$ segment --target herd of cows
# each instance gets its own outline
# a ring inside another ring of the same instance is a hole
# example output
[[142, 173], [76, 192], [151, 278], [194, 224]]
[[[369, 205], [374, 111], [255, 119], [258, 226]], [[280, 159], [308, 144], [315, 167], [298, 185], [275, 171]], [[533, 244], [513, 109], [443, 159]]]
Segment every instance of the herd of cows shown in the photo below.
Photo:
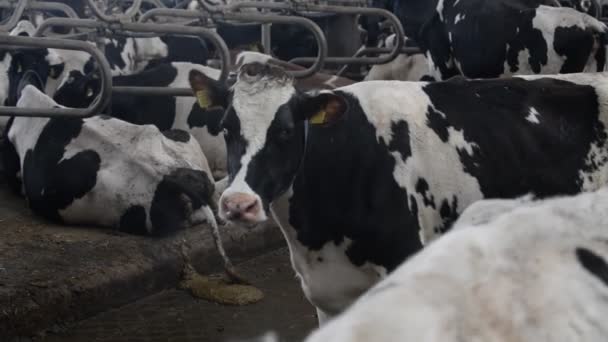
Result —
[[[404, 24], [408, 45], [420, 46], [422, 54], [403, 54], [389, 64], [372, 67], [363, 83], [323, 73], [297, 80], [287, 73], [302, 67], [238, 46], [233, 47], [234, 71], [227, 84], [218, 81], [220, 71], [206, 65], [211, 53], [197, 40], [177, 38], [107, 38], [105, 54], [112, 67], [114, 86], [191, 87], [195, 97], [113, 95], [105, 114], [85, 119], [12, 117], [6, 121], [0, 152], [5, 179], [36, 214], [59, 223], [108, 227], [135, 234], [162, 236], [217, 218], [251, 225], [274, 219], [284, 231], [293, 266], [308, 300], [315, 306], [321, 327], [307, 341], [605, 341], [608, 337], [608, 243], [608, 120], [608, 27], [588, 14], [589, 1], [576, 2], [578, 9], [552, 6], [551, 0], [377, 0], [373, 4], [394, 12]], [[95, 63], [87, 53], [50, 49], [0, 51], [0, 102], [22, 108], [88, 107], [102, 88]], [[396, 38], [382, 36], [379, 21], [360, 21], [369, 45], [391, 46]], [[25, 19], [12, 31], [12, 35], [33, 35], [37, 23]], [[270, 333], [263, 340], [279, 340]]]

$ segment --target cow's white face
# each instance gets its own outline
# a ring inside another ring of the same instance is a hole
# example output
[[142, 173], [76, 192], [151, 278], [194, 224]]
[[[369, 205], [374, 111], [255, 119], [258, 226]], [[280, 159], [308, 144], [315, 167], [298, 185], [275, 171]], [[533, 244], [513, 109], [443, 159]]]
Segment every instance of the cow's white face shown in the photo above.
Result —
[[227, 89], [221, 90], [218, 85], [204, 87], [212, 81], [193, 71], [190, 75], [191, 84], [196, 93], [202, 108], [218, 104], [227, 109], [221, 123], [226, 141], [228, 154], [228, 171], [231, 183], [220, 198], [220, 216], [225, 219], [256, 223], [267, 220], [269, 204], [289, 188], [300, 166], [305, 150], [305, 121], [322, 111], [324, 120], [317, 118], [316, 122], [323, 124], [338, 117], [345, 109], [344, 100], [331, 93], [325, 93], [314, 96], [298, 93], [293, 85], [293, 79], [285, 74], [282, 69], [257, 63], [245, 64], [240, 70], [236, 82], [230, 93]]

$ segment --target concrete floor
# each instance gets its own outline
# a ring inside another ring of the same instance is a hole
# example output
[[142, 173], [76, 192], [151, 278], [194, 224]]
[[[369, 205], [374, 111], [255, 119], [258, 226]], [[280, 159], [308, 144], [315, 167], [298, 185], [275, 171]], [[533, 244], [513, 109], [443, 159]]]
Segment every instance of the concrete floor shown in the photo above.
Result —
[[67, 342], [88, 341], [92, 342], [149, 341], [201, 342], [210, 341], [216, 342], [255, 337], [271, 329], [278, 331], [282, 341], [301, 341], [317, 324], [314, 309], [306, 300], [289, 262], [287, 249], [281, 249], [239, 264], [239, 268], [247, 279], [264, 292], [265, 298], [257, 304], [242, 307], [224, 306], [193, 298], [189, 293], [179, 290], [171, 290], [162, 292], [139, 301], [104, 313], [66, 328], [60, 332], [48, 334], [44, 341], [49, 342]]

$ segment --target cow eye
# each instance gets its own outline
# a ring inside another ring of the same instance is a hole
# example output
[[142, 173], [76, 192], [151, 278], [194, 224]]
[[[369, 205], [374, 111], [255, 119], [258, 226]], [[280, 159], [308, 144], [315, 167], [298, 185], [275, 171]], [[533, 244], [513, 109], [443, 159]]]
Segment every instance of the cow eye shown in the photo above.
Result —
[[86, 92], [86, 96], [89, 97], [93, 96], [94, 92], [92, 88], [91, 87], [87, 87]]
[[223, 128], [223, 129], [222, 131], [224, 136], [228, 136], [229, 134], [229, 130], [227, 128]]
[[75, 79], [73, 79], [75, 78], [70, 76], [67, 80], [66, 82], [70, 84], [74, 82]]

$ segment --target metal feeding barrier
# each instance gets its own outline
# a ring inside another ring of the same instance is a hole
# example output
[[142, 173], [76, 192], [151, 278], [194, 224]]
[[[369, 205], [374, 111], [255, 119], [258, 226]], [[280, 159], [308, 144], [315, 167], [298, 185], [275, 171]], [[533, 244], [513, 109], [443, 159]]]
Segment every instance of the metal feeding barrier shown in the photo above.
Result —
[[[102, 83], [101, 91], [89, 107], [82, 109], [65, 109], [61, 108], [41, 109], [0, 107], [0, 115], [88, 117], [100, 113], [110, 102], [112, 93], [154, 96], [192, 96], [192, 89], [185, 88], [113, 86], [110, 66], [103, 53], [103, 45], [99, 43], [101, 39], [119, 36], [128, 37], [151, 37], [171, 35], [184, 36], [213, 44], [219, 56], [221, 67], [219, 81], [226, 81], [230, 71], [230, 55], [225, 42], [214, 30], [217, 23], [225, 23], [246, 25], [252, 23], [262, 25], [262, 41], [270, 49], [270, 25], [275, 24], [299, 25], [312, 33], [317, 45], [317, 57], [297, 58], [293, 62], [308, 64], [307, 68], [288, 72], [298, 78], [308, 77], [321, 70], [326, 62], [332, 64], [379, 64], [391, 61], [403, 50], [403, 39], [398, 39], [394, 47], [390, 49], [361, 49], [352, 57], [327, 57], [328, 52], [327, 39], [322, 29], [312, 20], [301, 13], [327, 13], [339, 15], [372, 15], [386, 18], [399, 38], [403, 36], [403, 29], [398, 19], [390, 12], [381, 9], [362, 7], [368, 5], [368, 0], [331, 0], [321, 4], [299, 3], [293, 0], [284, 3], [247, 1], [227, 6], [211, 6], [199, 0], [201, 10], [184, 10], [189, 1], [184, 0], [174, 8], [168, 8], [161, 0], [131, 0], [120, 5], [130, 6], [121, 13], [106, 14], [106, 9], [99, 8], [93, 0], [85, 0], [94, 18], [79, 18], [77, 14], [68, 4], [30, 0], [0, 0], [0, 8], [13, 9], [9, 18], [0, 25], [0, 47], [14, 49], [50, 48], [83, 51], [91, 55], [96, 62]], [[14, 27], [27, 10], [64, 13], [65, 17], [53, 17], [45, 19], [37, 29], [33, 37], [9, 36], [8, 31]], [[51, 28], [59, 27], [74, 29], [77, 34], [55, 34], [51, 37], [45, 37]], [[185, 19], [185, 22], [160, 24], [149, 22], [164, 17]], [[388, 54], [378, 57], [359, 57], [367, 54], [384, 52]], [[98, 48], [84, 39], [98, 42]], [[149, 7], [142, 15], [142, 4]], [[246, 11], [248, 7], [259, 11]]]
[[0, 46], [6, 49], [35, 48], [50, 48], [82, 51], [88, 53], [95, 59], [99, 66], [101, 83], [101, 90], [95, 99], [88, 108], [77, 109], [67, 108], [20, 108], [0, 106], [0, 116], [18, 116], [41, 117], [74, 117], [83, 118], [92, 116], [98, 114], [109, 104], [112, 87], [112, 79], [110, 66], [103, 54], [93, 45], [83, 41], [52, 38], [38, 38], [0, 34]]
[[189, 18], [197, 18], [204, 21], [221, 19], [226, 20], [243, 21], [259, 23], [267, 23], [294, 24], [299, 25], [309, 30], [313, 35], [316, 40], [318, 49], [317, 57], [312, 59], [312, 65], [307, 69], [288, 72], [294, 77], [299, 78], [308, 77], [321, 70], [327, 55], [327, 42], [324, 34], [318, 25], [311, 20], [303, 17], [271, 14], [245, 13], [223, 12], [207, 13], [176, 9], [159, 9], [153, 9], [147, 12], [140, 18], [140, 22], [145, 22], [155, 17], [166, 16]]
[[[221, 7], [214, 7], [207, 4], [204, 1], [198, 0], [199, 5], [210, 13], [218, 14], [222, 13], [239, 11], [243, 9], [274, 10], [286, 11], [296, 13], [312, 12], [345, 15], [379, 16], [385, 18], [397, 36], [396, 43], [392, 48], [367, 50], [363, 47], [353, 57], [326, 57], [324, 63], [329, 64], [364, 65], [383, 64], [390, 62], [396, 58], [400, 53], [413, 53], [421, 51], [416, 48], [404, 48], [404, 40], [405, 34], [401, 23], [397, 17], [392, 13], [384, 9], [367, 7], [360, 6], [368, 3], [368, 1], [358, 0], [335, 0], [325, 1], [325, 4], [313, 4], [309, 1], [272, 2], [248, 1], [236, 2], [230, 5]], [[299, 57], [288, 61], [297, 64], [307, 64], [314, 63], [315, 59], [308, 57]], [[360, 57], [360, 56], [374, 53], [386, 53], [385, 55], [374, 57]], [[349, 4], [352, 6], [344, 6], [344, 4]], [[333, 5], [338, 3], [343, 5]]]

